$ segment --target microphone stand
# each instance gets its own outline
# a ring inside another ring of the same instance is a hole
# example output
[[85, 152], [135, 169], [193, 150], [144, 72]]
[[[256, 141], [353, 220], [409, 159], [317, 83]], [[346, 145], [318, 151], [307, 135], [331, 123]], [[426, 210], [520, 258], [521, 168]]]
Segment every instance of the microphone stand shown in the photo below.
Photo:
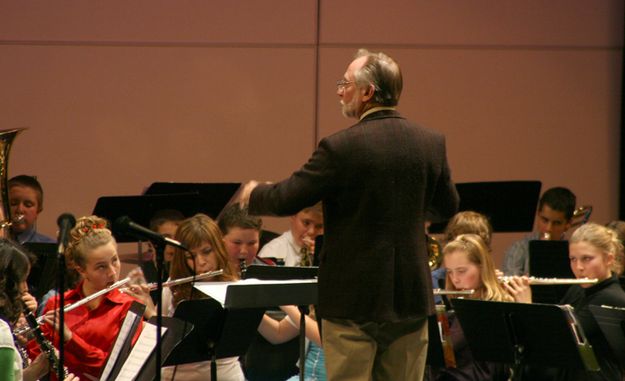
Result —
[[156, 240], [152, 241], [155, 248], [156, 254], [157, 280], [157, 311], [156, 328], [157, 332], [156, 343], [156, 366], [155, 381], [161, 381], [161, 373], [160, 369], [161, 365], [162, 349], [161, 337], [162, 325], [162, 299], [164, 264], [164, 252], [166, 245], [164, 242], [158, 242]]
[[60, 334], [59, 343], [59, 365], [57, 371], [57, 380], [64, 380], [64, 341], [64, 331], [65, 327], [64, 322], [64, 304], [65, 300], [64, 295], [64, 291], [65, 271], [66, 265], [64, 253], [64, 243], [61, 241], [58, 246], [57, 257], [58, 263], [57, 282], [58, 286], [59, 302], [60, 307], [59, 310], [59, 330]]

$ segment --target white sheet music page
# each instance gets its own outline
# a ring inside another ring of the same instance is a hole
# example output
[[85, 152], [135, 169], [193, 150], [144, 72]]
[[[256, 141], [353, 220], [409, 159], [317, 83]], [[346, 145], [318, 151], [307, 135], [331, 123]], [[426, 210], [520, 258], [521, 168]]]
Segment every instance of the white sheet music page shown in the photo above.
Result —
[[[157, 329], [156, 325], [150, 323], [146, 323], [137, 341], [132, 349], [130, 354], [123, 366], [116, 380], [129, 381], [135, 380], [144, 365], [155, 348], [156, 347]], [[167, 327], [162, 327], [161, 336], [167, 331]]]
[[118, 358], [125, 341], [129, 339], [128, 335], [133, 325], [140, 316], [136, 314], [129, 310], [124, 320], [115, 342], [110, 355], [105, 366], [105, 368], [99, 380], [107, 380]]
[[248, 279], [230, 282], [196, 282], [194, 287], [205, 294], [216, 300], [223, 306], [225, 302], [227, 288], [231, 287], [251, 285], [264, 285], [281, 284], [304, 283], [317, 283], [317, 279], [308, 279], [304, 280], [300, 279], [292, 280], [270, 280]]

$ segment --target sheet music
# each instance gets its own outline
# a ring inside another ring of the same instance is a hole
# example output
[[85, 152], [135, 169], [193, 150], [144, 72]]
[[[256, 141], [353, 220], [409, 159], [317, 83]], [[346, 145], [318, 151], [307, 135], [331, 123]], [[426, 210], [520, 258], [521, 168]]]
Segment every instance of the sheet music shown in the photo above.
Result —
[[226, 298], [226, 294], [228, 287], [232, 287], [254, 285], [294, 284], [309, 283], [317, 283], [317, 279], [312, 279], [278, 280], [270, 280], [248, 279], [230, 282], [199, 282], [195, 283], [194, 287], [205, 294], [218, 301], [223, 307]]
[[[137, 341], [122, 368], [116, 380], [129, 381], [135, 380], [144, 365], [147, 361], [150, 355], [156, 347], [157, 329], [156, 325], [150, 323], [146, 323]], [[161, 336], [163, 336], [167, 330], [167, 327], [162, 327]]]
[[107, 380], [118, 358], [125, 341], [128, 339], [128, 335], [133, 325], [139, 317], [137, 314], [129, 310], [124, 320], [113, 347], [110, 355], [108, 359], [104, 370], [100, 378], [102, 380]]

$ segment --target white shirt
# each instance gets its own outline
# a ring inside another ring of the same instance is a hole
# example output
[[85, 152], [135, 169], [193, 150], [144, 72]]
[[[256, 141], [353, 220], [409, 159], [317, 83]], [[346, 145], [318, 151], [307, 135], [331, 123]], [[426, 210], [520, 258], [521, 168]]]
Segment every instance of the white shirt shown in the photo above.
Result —
[[292, 232], [289, 230], [266, 244], [259, 252], [258, 256], [262, 258], [274, 258], [283, 260], [285, 266], [300, 266], [301, 260], [301, 247], [295, 243], [295, 241]]
[[12, 332], [10, 327], [4, 320], [0, 319], [0, 348], [11, 348], [14, 352], [14, 379], [17, 381], [23, 381], [22, 368], [22, 364], [21, 357], [15, 345], [13, 338]]

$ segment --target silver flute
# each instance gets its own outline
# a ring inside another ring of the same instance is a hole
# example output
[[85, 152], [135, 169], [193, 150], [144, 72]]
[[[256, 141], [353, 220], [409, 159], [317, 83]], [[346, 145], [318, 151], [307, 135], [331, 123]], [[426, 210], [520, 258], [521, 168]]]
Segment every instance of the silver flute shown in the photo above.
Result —
[[433, 290], [433, 294], [436, 295], [446, 295], [465, 296], [474, 294], [475, 290], [472, 289], [468, 290], [449, 290], [437, 288]]
[[[529, 285], [563, 285], [586, 284], [596, 284], [598, 281], [598, 279], [583, 278], [547, 278], [533, 277], [529, 277]], [[509, 276], [503, 276], [498, 278], [502, 283], [509, 283], [513, 277]]]
[[[127, 285], [131, 280], [131, 278], [127, 277], [115, 283], [108, 287], [64, 307], [63, 311], [66, 313], [75, 309], [93, 300], [118, 288], [123, 292], [127, 290], [127, 288], [121, 288]], [[170, 287], [194, 281], [201, 280], [217, 276], [223, 274], [223, 270], [217, 270], [196, 275], [165, 282], [163, 282], [163, 287]], [[27, 333], [33, 328], [27, 327], [22, 327], [14, 331], [14, 335], [22, 335]], [[149, 283], [147, 285], [150, 291], [157, 289], [157, 283]], [[35, 320], [37, 324], [42, 324], [44, 320], [43, 316], [41, 316]]]
[[[162, 283], [163, 288], [176, 286], [182, 284], [214, 277], [223, 274], [223, 270], [219, 270], [211, 271], [195, 275], [177, 279], [168, 281]], [[150, 291], [157, 290], [157, 282], [147, 284]], [[119, 291], [126, 291], [123, 289]]]
[[[131, 281], [131, 278], [125, 278], [110, 286], [86, 297], [72, 304], [65, 306], [63, 310], [65, 314], [66, 313], [83, 305], [117, 288], [119, 288], [125, 285]], [[33, 329], [30, 327], [24, 327], [17, 329], [12, 332], [16, 335], [23, 335], [27, 333]], [[35, 319], [35, 323], [38, 325], [43, 324], [44, 320], [43, 315]]]

